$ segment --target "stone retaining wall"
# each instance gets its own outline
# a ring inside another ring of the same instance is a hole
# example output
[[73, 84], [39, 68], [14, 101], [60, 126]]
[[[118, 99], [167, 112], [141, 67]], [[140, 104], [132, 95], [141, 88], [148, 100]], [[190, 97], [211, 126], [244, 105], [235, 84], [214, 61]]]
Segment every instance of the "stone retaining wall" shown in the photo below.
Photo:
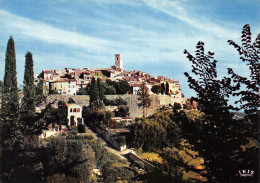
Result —
[[[147, 116], [151, 115], [158, 109], [163, 105], [174, 104], [175, 102], [183, 104], [186, 102], [187, 98], [180, 98], [182, 99], [177, 98], [173, 98], [167, 95], [152, 95], [150, 96], [152, 100], [151, 105], [148, 109], [145, 109], [145, 116]], [[131, 95], [128, 94], [124, 95], [106, 95], [106, 98], [110, 100], [120, 97], [127, 101], [129, 109], [130, 115], [130, 117], [142, 117], [143, 115], [143, 109], [138, 107], [137, 104], [139, 103], [138, 99], [139, 95]], [[87, 95], [75, 95], [77, 96], [71, 95], [49, 95], [46, 100], [47, 103], [54, 101], [55, 99], [63, 101], [68, 102], [69, 98], [72, 98], [76, 103], [77, 104], [83, 106], [88, 106], [89, 104], [89, 96]], [[57, 101], [56, 104], [57, 106]]]

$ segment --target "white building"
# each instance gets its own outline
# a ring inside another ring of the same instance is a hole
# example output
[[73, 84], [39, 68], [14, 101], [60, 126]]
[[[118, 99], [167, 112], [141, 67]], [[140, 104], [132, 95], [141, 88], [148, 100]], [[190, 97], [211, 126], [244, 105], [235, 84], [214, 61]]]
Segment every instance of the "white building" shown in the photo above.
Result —
[[134, 83], [136, 84], [132, 84], [133, 92], [134, 95], [137, 95], [139, 88], [140, 90], [141, 83]]
[[76, 83], [77, 84], [76, 80], [70, 79], [72, 80], [67, 80], [67, 84], [66, 87], [67, 85], [66, 92], [69, 96], [70, 95], [76, 95], [77, 87]]
[[[77, 126], [78, 124], [78, 122], [83, 123], [82, 114], [82, 107], [74, 103], [70, 104], [66, 104], [67, 108], [67, 122], [68, 126], [74, 125]], [[70, 120], [73, 118], [74, 118], [74, 122]]]

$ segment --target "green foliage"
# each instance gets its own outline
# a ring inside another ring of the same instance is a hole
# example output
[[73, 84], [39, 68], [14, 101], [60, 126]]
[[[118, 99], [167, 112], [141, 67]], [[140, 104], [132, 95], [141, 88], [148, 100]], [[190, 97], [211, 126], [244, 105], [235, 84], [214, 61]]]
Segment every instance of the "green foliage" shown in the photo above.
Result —
[[183, 109], [190, 110], [193, 108], [192, 105], [192, 103], [190, 99], [187, 99], [185, 103], [184, 105], [183, 103]]
[[69, 98], [68, 103], [71, 104], [76, 102], [71, 98]]
[[153, 85], [151, 89], [152, 92], [156, 94], [162, 93], [161, 92], [161, 85]]
[[[182, 179], [184, 169], [181, 168], [185, 166], [187, 166], [185, 165], [183, 160], [179, 153], [179, 150], [175, 148], [165, 148], [161, 154], [161, 157], [168, 163], [164, 163], [167, 165], [167, 169], [169, 174], [173, 179], [172, 181], [181, 181]], [[175, 166], [172, 166], [173, 165]]]
[[50, 106], [48, 110], [48, 111], [45, 112], [43, 116], [40, 120], [41, 122], [45, 123], [50, 124], [54, 122], [57, 122], [58, 120], [58, 109], [51, 106]]
[[[195, 79], [187, 73], [184, 74], [188, 77], [189, 86], [197, 92], [197, 99], [201, 107], [201, 111], [205, 114], [205, 120], [197, 120], [196, 123], [187, 121], [184, 130], [187, 138], [194, 148], [205, 161], [206, 175], [209, 181], [235, 181], [242, 180], [236, 175], [238, 170], [247, 167], [250, 169], [259, 170], [259, 166], [257, 164], [259, 158], [258, 154], [260, 147], [256, 147], [243, 151], [240, 146], [247, 144], [250, 138], [254, 139], [252, 124], [245, 120], [238, 120], [232, 119], [232, 115], [229, 111], [234, 108], [228, 105], [228, 97], [238, 90], [241, 82], [237, 76], [233, 74], [231, 68], [229, 71], [236, 83], [235, 87], [231, 85], [231, 78], [224, 77], [223, 79], [218, 79], [217, 74], [216, 65], [217, 61], [213, 59], [214, 53], [210, 52], [207, 54], [204, 53], [204, 43], [200, 41], [197, 45], [196, 55], [195, 57], [185, 50], [184, 52], [189, 60], [193, 63], [193, 67], [192, 71], [198, 79]], [[250, 37], [251, 33], [246, 25], [242, 33], [242, 42], [246, 49], [252, 49], [249, 43], [251, 39]], [[250, 67], [254, 67], [255, 62], [259, 61], [259, 57], [254, 60], [253, 61], [254, 56], [249, 56], [252, 60], [248, 62]], [[234, 45], [242, 54], [245, 51], [230, 40], [230, 44]], [[249, 97], [248, 105], [254, 105]], [[257, 179], [259, 175], [255, 174], [253, 179]], [[242, 91], [239, 95], [246, 96]], [[254, 76], [250, 79], [243, 78], [249, 81], [254, 78]], [[252, 111], [254, 111], [254, 107], [251, 107]], [[259, 37], [256, 42], [259, 42]], [[246, 83], [250, 85], [248, 81]]]
[[97, 85], [99, 97], [100, 100], [103, 101], [104, 97], [105, 88], [103, 86], [100, 79], [98, 77], [97, 81]]
[[63, 101], [59, 101], [58, 103], [59, 109], [57, 110], [60, 110], [60, 116], [59, 117], [63, 122], [67, 120], [67, 107], [65, 102]]
[[91, 173], [92, 170], [95, 166], [95, 156], [93, 151], [91, 147], [83, 142], [82, 140], [67, 140], [62, 137], [54, 137], [49, 139], [47, 145], [44, 149], [44, 154], [45, 160], [41, 163], [43, 163], [43, 172], [44, 172], [43, 176], [45, 181], [52, 182], [79, 182], [77, 181], [88, 182], [93, 179]]
[[[32, 53], [30, 52], [28, 52], [25, 57], [26, 57], [25, 66], [24, 79], [23, 83], [24, 83], [23, 89], [23, 93], [24, 97], [22, 99], [22, 103], [21, 110], [20, 115], [21, 113], [21, 118], [29, 120], [35, 115], [36, 101], [36, 89], [34, 83], [34, 79], [33, 62]], [[28, 125], [30, 124], [26, 124], [24, 125]]]
[[103, 101], [102, 101], [98, 99], [98, 100], [93, 101], [90, 106], [90, 107], [93, 111], [97, 111], [103, 109], [104, 108], [104, 104]]
[[44, 81], [45, 80], [41, 79], [40, 80], [36, 87], [35, 96], [36, 100], [35, 98], [36, 105], [38, 105], [43, 101], [45, 100], [46, 94], [44, 90]]
[[109, 79], [107, 79], [106, 82], [108, 85], [113, 86], [114, 86], [115, 82]]
[[198, 110], [193, 110], [186, 112], [187, 118], [191, 119], [189, 120], [195, 120], [193, 121], [198, 120], [205, 120], [205, 114], [202, 112]]
[[8, 42], [6, 54], [5, 65], [5, 71], [3, 87], [2, 96], [2, 109], [1, 107], [2, 119], [5, 121], [2, 123], [11, 123], [11, 121], [15, 121], [18, 117], [18, 115], [17, 111], [19, 111], [18, 96], [17, 78], [16, 67], [16, 60], [14, 40], [11, 36]]
[[152, 115], [147, 118], [143, 118], [138, 120], [135, 124], [131, 126], [129, 135], [127, 139], [129, 145], [137, 148], [141, 148], [145, 151], [160, 150], [166, 147], [171, 146], [179, 147], [181, 136], [182, 138], [181, 131], [181, 127], [182, 123], [188, 120], [185, 113], [182, 111], [180, 111], [176, 108], [171, 106], [167, 107], [163, 107]]
[[140, 103], [136, 104], [139, 106], [137, 107], [142, 107], [143, 109], [143, 117], [145, 117], [145, 108], [147, 108], [151, 105], [151, 101], [149, 93], [149, 89], [146, 86], [144, 82], [143, 82], [139, 89], [137, 93], [137, 95], [139, 95], [138, 101], [140, 101]]
[[109, 95], [117, 94], [116, 93], [116, 88], [115, 90], [114, 86], [109, 85], [107, 82], [103, 82], [102, 85], [102, 86], [104, 89], [104, 94]]
[[122, 163], [114, 163], [110, 161], [109, 161], [103, 166], [102, 171], [105, 182], [111, 182], [124, 181], [131, 182], [134, 177], [134, 174], [132, 170], [124, 164]]
[[114, 113], [110, 111], [105, 111], [104, 123], [107, 125], [110, 123], [110, 119], [114, 117]]
[[119, 97], [118, 97], [114, 100], [109, 100], [105, 98], [104, 97], [103, 103], [104, 101], [105, 106], [114, 106], [127, 105], [127, 100], [126, 102], [123, 98]]
[[260, 102], [259, 104], [260, 78], [260, 55], [259, 51], [260, 47], [260, 34], [258, 34], [258, 35], [253, 43], [251, 41], [251, 34], [250, 27], [247, 23], [243, 28], [242, 34], [241, 38], [242, 46], [240, 46], [233, 41], [229, 39], [228, 43], [234, 47], [238, 52], [241, 57], [240, 58], [242, 61], [247, 63], [250, 74], [249, 78], [243, 77], [235, 73], [232, 68], [229, 68], [228, 71], [232, 78], [235, 83], [239, 83], [240, 85], [244, 85], [246, 86], [246, 90], [235, 92], [233, 94], [234, 96], [238, 96], [242, 97], [236, 102], [242, 104], [240, 108], [244, 109], [246, 114], [259, 114]]
[[116, 115], [114, 116], [121, 117], [125, 117], [129, 116], [129, 107], [124, 105], [120, 105], [118, 108], [118, 111], [115, 111]]
[[[107, 81], [106, 79], [106, 84], [116, 89], [116, 94], [127, 94], [125, 93], [130, 92], [130, 88], [131, 88], [129, 84], [126, 80], [121, 80], [118, 82], [112, 81], [108, 79]], [[113, 94], [112, 92], [111, 94]]]
[[171, 148], [168, 147], [163, 149], [160, 155], [163, 159], [163, 162], [164, 172], [167, 173], [169, 181], [180, 182], [188, 181], [190, 180], [205, 181], [205, 179], [203, 179], [197, 176], [198, 174], [193, 171], [196, 171], [196, 168], [203, 168], [202, 164], [203, 162], [201, 158], [196, 158], [197, 154], [192, 151], [188, 149], [190, 146], [188, 145], [188, 148], [178, 149], [173, 147]]
[[139, 147], [143, 149], [145, 151], [149, 151], [157, 149], [160, 149], [166, 146], [167, 142], [167, 133], [165, 129], [154, 119], [143, 119], [134, 124], [131, 128], [128, 138], [128, 143], [132, 146]]
[[130, 92], [130, 88], [131, 88], [129, 84], [126, 80], [121, 80], [117, 83], [117, 87], [116, 88], [117, 94], [125, 94], [129, 92]]
[[101, 82], [99, 79], [97, 83], [94, 77], [93, 77], [91, 81], [90, 88], [90, 108], [95, 111], [97, 111], [103, 108], [104, 108], [104, 106], [103, 99], [100, 99], [100, 97], [104, 97], [103, 89], [101, 83]]
[[1, 115], [0, 120], [0, 141], [1, 163], [0, 161], [1, 167], [1, 177], [10, 177], [12, 166], [15, 166], [17, 159], [11, 156], [17, 157], [19, 155], [20, 143], [23, 137], [19, 129], [20, 125], [18, 122], [18, 113], [19, 109], [18, 96], [17, 80], [16, 71], [16, 61], [15, 48], [14, 41], [12, 37], [10, 37], [7, 46], [5, 62], [5, 72], [2, 93]]
[[83, 124], [78, 124], [78, 133], [85, 133], [86, 132], [85, 127], [85, 125]]
[[93, 123], [98, 126], [102, 125], [103, 124], [107, 126], [108, 126], [110, 120], [114, 115], [114, 113], [110, 111], [99, 110], [95, 111], [94, 111], [89, 108], [85, 107], [84, 109], [83, 107], [83, 114], [82, 112], [83, 117], [88, 124], [89, 122]]
[[98, 90], [97, 83], [94, 77], [93, 77], [91, 81], [90, 88], [90, 104], [91, 106], [92, 102], [97, 101], [99, 98], [99, 94]]

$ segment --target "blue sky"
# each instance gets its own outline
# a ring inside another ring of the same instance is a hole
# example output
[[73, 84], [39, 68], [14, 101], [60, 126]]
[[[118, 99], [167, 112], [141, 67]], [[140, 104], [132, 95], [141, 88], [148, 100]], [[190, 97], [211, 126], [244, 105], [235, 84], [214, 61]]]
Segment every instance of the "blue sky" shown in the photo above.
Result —
[[240, 61], [237, 52], [227, 44], [227, 40], [231, 39], [239, 43], [242, 27], [246, 24], [250, 24], [253, 38], [260, 32], [260, 0], [141, 0], [46, 0], [42, 1], [34, 0], [0, 0], [0, 77], [3, 78], [6, 47], [9, 37], [13, 36], [15, 41], [16, 49], [18, 81], [22, 85], [25, 57], [28, 50], [33, 54], [35, 66], [35, 72], [39, 73], [43, 69], [62, 69], [66, 67], [81, 68], [100, 68], [109, 67], [114, 64], [114, 54], [122, 53], [125, 70], [141, 70], [154, 76], [161, 75], [167, 76], [173, 79], [179, 80], [185, 96], [189, 97], [195, 94], [188, 87], [187, 80], [183, 73], [191, 71], [191, 65], [183, 53], [185, 49], [194, 54], [197, 41], [204, 41], [206, 50], [215, 52], [215, 58], [218, 62], [219, 77], [227, 74], [226, 68], [233, 67], [235, 71], [247, 75], [245, 65]]

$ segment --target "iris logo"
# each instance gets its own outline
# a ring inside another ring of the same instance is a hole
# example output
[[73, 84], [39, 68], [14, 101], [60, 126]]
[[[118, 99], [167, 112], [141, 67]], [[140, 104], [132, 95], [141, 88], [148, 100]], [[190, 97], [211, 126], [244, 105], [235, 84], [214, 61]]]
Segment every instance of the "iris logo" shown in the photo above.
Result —
[[254, 173], [254, 170], [248, 170], [250, 169], [246, 170], [239, 170], [239, 173], [240, 177], [253, 177]]

